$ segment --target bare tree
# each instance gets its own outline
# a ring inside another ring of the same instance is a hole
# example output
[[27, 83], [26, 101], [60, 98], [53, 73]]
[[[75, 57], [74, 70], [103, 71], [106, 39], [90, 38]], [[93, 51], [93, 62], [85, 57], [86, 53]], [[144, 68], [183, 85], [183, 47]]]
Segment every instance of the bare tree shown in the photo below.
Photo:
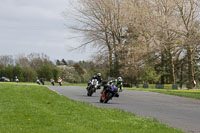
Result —
[[4, 56], [0, 56], [0, 64], [7, 66], [9, 65], [13, 65], [14, 63], [14, 61], [13, 56], [9, 55], [2, 55]]
[[123, 27], [121, 20], [123, 20], [123, 14], [121, 14], [122, 6], [122, 2], [119, 0], [95, 0], [97, 1], [91, 0], [78, 0], [81, 4], [81, 8], [76, 9], [80, 13], [78, 14], [80, 15], [76, 16], [76, 20], [81, 23], [81, 27], [73, 26], [72, 29], [83, 32], [87, 41], [81, 46], [84, 46], [88, 44], [92, 44], [99, 48], [100, 50], [104, 52], [104, 54], [108, 56], [108, 60], [110, 68], [110, 74], [112, 74], [114, 68], [117, 72], [119, 61], [119, 57], [118, 52], [123, 43], [123, 36], [124, 32]]
[[22, 67], [25, 68], [26, 67], [30, 67], [30, 63], [28, 59], [25, 55], [18, 55], [15, 59], [16, 64], [18, 64]]
[[196, 0], [176, 0], [174, 1], [176, 6], [177, 20], [181, 23], [179, 23], [181, 27], [179, 30], [180, 31], [175, 31], [172, 29], [170, 30], [177, 33], [182, 36], [182, 42], [183, 48], [187, 51], [188, 65], [188, 88], [190, 89], [194, 88], [194, 58], [196, 49], [199, 44], [200, 28], [199, 14], [200, 8], [200, 1]]

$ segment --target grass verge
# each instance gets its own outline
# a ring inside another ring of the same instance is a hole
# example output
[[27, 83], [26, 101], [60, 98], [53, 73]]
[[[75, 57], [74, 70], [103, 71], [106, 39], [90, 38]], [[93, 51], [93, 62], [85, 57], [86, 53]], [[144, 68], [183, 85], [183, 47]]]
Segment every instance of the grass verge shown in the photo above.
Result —
[[200, 91], [199, 89], [191, 90], [180, 90], [164, 89], [154, 89], [146, 88], [148, 89], [142, 88], [126, 88], [124, 89], [131, 90], [144, 91], [148, 91], [153, 92], [165, 94], [178, 96], [190, 98], [200, 99]]
[[[6, 84], [19, 85], [37, 85], [37, 83], [29, 82], [18, 82], [20, 83], [12, 82], [0, 82], [0, 86], [2, 84]], [[87, 87], [87, 84], [85, 83], [71, 83], [63, 82], [63, 84], [61, 85], [66, 86], [74, 86]], [[49, 82], [45, 82], [45, 85], [53, 85]], [[55, 83], [55, 86], [59, 86], [58, 83]]]
[[57, 94], [44, 87], [39, 86], [21, 85], [4, 84], [0, 84], [0, 133], [93, 133], [91, 132], [100, 133], [148, 133], [181, 133], [182, 131], [172, 128], [158, 122], [158, 121], [133, 115], [129, 113], [118, 110], [101, 108], [98, 108], [88, 104], [71, 100], [63, 96]]

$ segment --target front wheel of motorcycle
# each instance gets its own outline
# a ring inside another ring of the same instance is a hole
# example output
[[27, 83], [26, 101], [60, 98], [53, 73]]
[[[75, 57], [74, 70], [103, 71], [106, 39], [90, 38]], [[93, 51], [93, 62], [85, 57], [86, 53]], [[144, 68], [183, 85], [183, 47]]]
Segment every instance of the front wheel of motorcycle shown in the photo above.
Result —
[[112, 93], [108, 93], [106, 96], [106, 100], [105, 98], [104, 103], [107, 103], [112, 97]]

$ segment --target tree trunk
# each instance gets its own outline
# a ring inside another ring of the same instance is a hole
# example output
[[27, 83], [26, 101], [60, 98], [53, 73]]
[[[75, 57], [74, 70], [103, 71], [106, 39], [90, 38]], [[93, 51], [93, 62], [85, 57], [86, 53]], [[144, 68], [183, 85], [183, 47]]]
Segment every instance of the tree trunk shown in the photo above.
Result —
[[188, 89], [193, 89], [194, 87], [194, 71], [193, 58], [192, 51], [190, 47], [187, 48], [188, 63]]
[[113, 66], [112, 68], [113, 64], [112, 66], [113, 60], [112, 55], [113, 57], [113, 51], [109, 41], [108, 35], [107, 28], [105, 28], [105, 34], [106, 40], [106, 44], [108, 48], [109, 52], [109, 76], [113, 77], [112, 76]]
[[116, 47], [117, 47], [115, 43], [114, 46], [114, 75], [115, 77], [119, 76], [119, 61], [118, 52]]
[[183, 61], [181, 61], [181, 65], [180, 68], [181, 66], [180, 71], [180, 87], [182, 90], [183, 82]]
[[109, 76], [111, 76], [112, 78], [113, 74], [112, 76], [113, 70], [113, 64], [112, 66], [113, 62], [112, 55], [112, 50], [109, 46]]
[[113, 48], [114, 60], [114, 65], [113, 76], [116, 77], [118, 76], [118, 52], [117, 47], [115, 34], [113, 32], [112, 34], [113, 44], [114, 50]]
[[169, 51], [170, 65], [170, 80], [171, 84], [175, 84], [176, 83], [175, 80], [175, 71], [174, 62], [170, 51]]
[[117, 77], [119, 76], [119, 64], [118, 57], [117, 53], [115, 53], [115, 57], [114, 68], [114, 76]]
[[164, 84], [165, 83], [165, 79], [164, 70], [165, 72], [164, 67], [164, 62], [165, 64], [164, 59], [164, 54], [162, 52], [161, 57], [161, 69], [162, 67], [161, 74], [162, 72], [161, 79], [161, 84]]

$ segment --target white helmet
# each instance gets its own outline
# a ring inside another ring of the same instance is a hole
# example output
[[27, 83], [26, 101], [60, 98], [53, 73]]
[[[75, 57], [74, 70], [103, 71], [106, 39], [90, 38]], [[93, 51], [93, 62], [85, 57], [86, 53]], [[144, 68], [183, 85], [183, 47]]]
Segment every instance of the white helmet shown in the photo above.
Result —
[[97, 76], [101, 77], [101, 73], [97, 73]]
[[122, 82], [123, 81], [122, 77], [118, 77], [118, 82]]

